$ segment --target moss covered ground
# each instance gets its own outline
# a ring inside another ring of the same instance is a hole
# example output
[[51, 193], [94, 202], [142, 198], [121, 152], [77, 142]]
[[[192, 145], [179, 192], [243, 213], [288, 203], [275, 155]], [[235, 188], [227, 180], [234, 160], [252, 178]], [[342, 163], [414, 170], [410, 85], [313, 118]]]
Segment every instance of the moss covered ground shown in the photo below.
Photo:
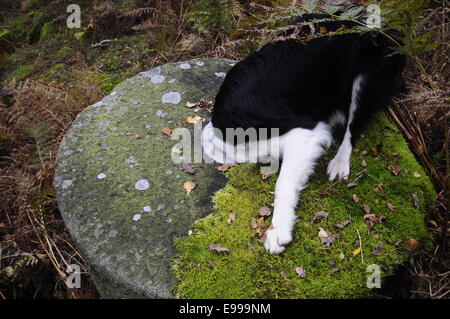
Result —
[[[368, 275], [367, 267], [372, 264], [379, 265], [383, 279], [391, 275], [396, 267], [401, 264], [420, 247], [425, 247], [430, 243], [425, 226], [425, 212], [432, 204], [434, 193], [432, 185], [394, 125], [381, 114], [357, 144], [352, 155], [352, 173], [348, 181], [329, 182], [326, 175], [326, 165], [333, 154], [333, 149], [320, 161], [307, 189], [302, 192], [297, 210], [298, 221], [295, 228], [293, 241], [282, 255], [271, 255], [266, 252], [257, 233], [261, 227], [255, 228], [255, 219], [259, 219], [259, 209], [265, 206], [269, 207], [274, 199], [273, 193], [277, 176], [263, 180], [256, 165], [246, 164], [232, 167], [226, 173], [228, 184], [213, 197], [216, 213], [195, 222], [192, 235], [175, 239], [175, 245], [180, 254], [174, 259], [173, 272], [178, 281], [174, 290], [177, 295], [184, 298], [356, 298], [370, 295], [370, 290], [366, 284]], [[324, 229], [328, 235], [339, 235], [329, 246], [325, 245], [318, 236], [319, 228]], [[221, 254], [208, 248], [213, 242], [229, 249], [229, 253]], [[328, 218], [316, 218], [316, 223], [312, 222], [319, 211], [329, 212]], [[296, 273], [297, 266], [306, 270], [306, 276], [302, 277]], [[381, 215], [385, 218], [380, 222], [370, 225], [371, 218], [379, 219]], [[351, 222], [341, 229], [335, 225], [347, 220]], [[235, 221], [229, 221], [229, 213], [236, 213]], [[264, 225], [269, 227], [271, 217], [264, 219]], [[348, 187], [353, 181], [357, 186]], [[414, 244], [415, 239], [419, 243], [417, 248]]]

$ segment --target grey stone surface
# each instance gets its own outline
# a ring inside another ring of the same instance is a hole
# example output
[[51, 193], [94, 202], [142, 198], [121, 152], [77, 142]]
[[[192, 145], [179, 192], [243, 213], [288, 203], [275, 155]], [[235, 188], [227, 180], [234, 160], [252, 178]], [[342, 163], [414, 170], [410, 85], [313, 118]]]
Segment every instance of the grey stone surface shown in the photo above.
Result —
[[[191, 61], [167, 64], [139, 74], [120, 83], [109, 96], [89, 107], [79, 114], [60, 145], [54, 182], [59, 207], [68, 229], [90, 270], [95, 283], [102, 297], [109, 298], [172, 298], [173, 279], [170, 274], [170, 259], [175, 253], [172, 243], [173, 236], [185, 236], [194, 220], [212, 213], [210, 196], [225, 184], [225, 179], [213, 164], [196, 164], [197, 171], [194, 176], [181, 171], [181, 164], [174, 164], [171, 158], [172, 146], [177, 143], [160, 132], [165, 127], [185, 127], [192, 130], [193, 125], [186, 123], [186, 117], [198, 115], [207, 118], [209, 113], [202, 109], [198, 114], [185, 106], [187, 102], [196, 102], [203, 98], [214, 98], [223, 80], [223, 76], [231, 67], [233, 61], [225, 59], [196, 59]], [[197, 186], [188, 196], [182, 185], [187, 180], [196, 182]]]

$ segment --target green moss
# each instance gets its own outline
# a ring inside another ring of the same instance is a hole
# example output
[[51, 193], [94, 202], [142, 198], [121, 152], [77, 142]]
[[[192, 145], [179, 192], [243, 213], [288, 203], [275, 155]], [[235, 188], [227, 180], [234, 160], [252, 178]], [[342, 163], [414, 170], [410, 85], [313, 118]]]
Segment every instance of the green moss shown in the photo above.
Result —
[[22, 65], [24, 66], [20, 66], [12, 75], [11, 78], [15, 78], [16, 80], [20, 80], [24, 78], [33, 70], [33, 66], [31, 65]]
[[94, 80], [98, 81], [101, 87], [105, 94], [110, 94], [117, 84], [121, 83], [124, 79], [119, 77], [109, 75], [105, 74], [96, 74], [92, 76]]
[[[371, 292], [366, 286], [368, 264], [380, 265], [382, 278], [391, 275], [396, 266], [404, 262], [410, 254], [406, 247], [407, 240], [414, 237], [424, 249], [430, 241], [426, 230], [424, 214], [431, 205], [435, 194], [431, 182], [414, 158], [407, 145], [392, 123], [380, 115], [358, 143], [352, 156], [352, 181], [358, 172], [368, 170], [353, 189], [346, 186], [348, 182], [331, 183], [326, 179], [326, 165], [334, 153], [330, 152], [321, 160], [308, 188], [302, 192], [297, 212], [298, 218], [292, 243], [282, 255], [269, 255], [261, 243], [256, 240], [251, 224], [252, 218], [258, 218], [259, 207], [270, 205], [273, 201], [273, 192], [277, 176], [272, 176], [266, 181], [261, 181], [258, 166], [246, 164], [233, 167], [226, 174], [229, 179], [227, 186], [216, 194], [213, 199], [217, 213], [197, 221], [194, 225], [194, 235], [175, 239], [175, 245], [179, 252], [172, 269], [177, 281], [174, 293], [185, 298], [347, 298], [367, 296]], [[386, 220], [370, 229], [363, 219], [363, 204], [370, 205], [373, 214], [386, 216]], [[340, 237], [328, 247], [321, 243], [318, 236], [319, 227]], [[229, 255], [219, 255], [208, 249], [211, 243], [218, 243], [231, 250]], [[327, 219], [322, 219], [316, 224], [310, 223], [318, 211], [326, 211], [330, 213]], [[352, 255], [359, 245], [357, 230], [361, 234], [364, 264], [360, 254]], [[307, 273], [307, 278], [298, 278], [295, 268], [303, 265]], [[390, 164], [399, 166], [401, 170], [399, 176], [394, 176], [389, 168]], [[351, 223], [342, 230], [333, 225], [351, 218]], [[227, 224], [228, 214], [234, 211], [238, 216], [233, 223]], [[412, 192], [420, 199], [420, 209], [414, 206]], [[374, 248], [382, 246], [382, 254], [373, 255]], [[396, 207], [393, 213], [387, 206], [388, 201]], [[357, 203], [351, 198], [356, 193], [360, 199]], [[375, 191], [376, 185], [382, 183], [381, 191]], [[329, 187], [328, 193], [319, 192]], [[414, 172], [420, 173], [421, 177], [415, 177]], [[265, 221], [266, 225], [270, 225], [270, 218]]]
[[54, 22], [46, 22], [42, 27], [40, 31], [40, 35], [39, 39], [42, 40], [49, 40], [53, 38], [56, 31], [56, 29], [53, 23]]

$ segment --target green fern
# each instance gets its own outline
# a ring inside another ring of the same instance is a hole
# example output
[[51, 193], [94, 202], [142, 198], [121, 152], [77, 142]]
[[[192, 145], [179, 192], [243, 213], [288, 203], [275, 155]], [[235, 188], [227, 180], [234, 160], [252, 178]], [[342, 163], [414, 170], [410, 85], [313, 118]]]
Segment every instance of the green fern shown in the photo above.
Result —
[[29, 128], [23, 130], [24, 134], [34, 139], [35, 143], [35, 156], [30, 161], [28, 168], [32, 169], [36, 168], [40, 165], [44, 169], [48, 167], [50, 163], [50, 159], [52, 148], [53, 150], [52, 142], [54, 138], [53, 132], [48, 128], [48, 122], [39, 122], [35, 127]]

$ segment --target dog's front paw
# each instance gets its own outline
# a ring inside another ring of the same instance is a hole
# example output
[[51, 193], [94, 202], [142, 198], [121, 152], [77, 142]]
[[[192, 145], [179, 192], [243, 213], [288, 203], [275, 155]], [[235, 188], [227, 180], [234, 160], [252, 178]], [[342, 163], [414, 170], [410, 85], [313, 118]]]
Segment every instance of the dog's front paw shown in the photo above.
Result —
[[340, 179], [348, 179], [348, 177], [350, 173], [350, 160], [342, 156], [336, 155], [330, 162], [327, 169], [327, 172], [329, 176], [329, 180]]
[[279, 227], [270, 229], [266, 232], [266, 239], [264, 245], [267, 251], [272, 254], [277, 254], [281, 253], [285, 250], [285, 246], [292, 241], [292, 235], [291, 231], [282, 227]]

